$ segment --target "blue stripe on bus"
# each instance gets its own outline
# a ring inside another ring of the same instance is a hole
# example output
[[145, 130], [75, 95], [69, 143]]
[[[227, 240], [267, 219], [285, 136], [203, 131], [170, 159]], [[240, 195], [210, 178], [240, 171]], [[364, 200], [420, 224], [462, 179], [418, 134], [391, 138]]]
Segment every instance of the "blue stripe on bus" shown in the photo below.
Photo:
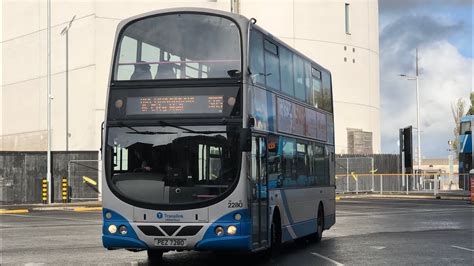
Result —
[[299, 222], [291, 225], [297, 237], [302, 237], [316, 232], [317, 226], [317, 220], [315, 219], [310, 219], [310, 220]]
[[290, 234], [288, 229], [285, 225], [283, 228], [282, 226], [282, 242], [284, 242], [289, 241], [293, 239]]
[[[203, 239], [197, 242], [195, 246], [195, 250], [233, 250], [250, 251], [251, 247], [252, 223], [249, 210], [247, 209], [241, 209], [239, 210], [233, 211], [221, 217], [211, 224], [204, 234]], [[229, 225], [233, 225], [237, 227], [237, 234], [233, 236], [227, 235], [227, 233], [223, 236], [217, 236], [214, 229], [218, 226], [222, 226], [226, 232]], [[237, 213], [241, 213], [241, 217], [240, 221], [236, 221], [233, 216]]]
[[290, 226], [295, 233], [297, 239], [298, 238], [309, 235], [316, 232], [317, 226], [317, 219], [312, 219], [304, 221], [282, 227], [282, 240], [283, 242], [288, 241], [293, 239], [289, 233], [289, 228]]
[[290, 225], [294, 223], [292, 216], [289, 209], [288, 203], [285, 192], [284, 190], [280, 190], [282, 201], [283, 206], [285, 210], [285, 212], [288, 218]]
[[[112, 210], [104, 208], [103, 211], [103, 233], [102, 240], [104, 248], [122, 248], [143, 249], [147, 249], [148, 247], [146, 243], [140, 240], [127, 219], [123, 217], [123, 216]], [[122, 225], [127, 226], [127, 233], [124, 237], [118, 232], [118, 228]], [[114, 235], [108, 232], [108, 227], [112, 224], [117, 225], [117, 231]], [[111, 218], [109, 219], [105, 218], [105, 213], [111, 213]]]

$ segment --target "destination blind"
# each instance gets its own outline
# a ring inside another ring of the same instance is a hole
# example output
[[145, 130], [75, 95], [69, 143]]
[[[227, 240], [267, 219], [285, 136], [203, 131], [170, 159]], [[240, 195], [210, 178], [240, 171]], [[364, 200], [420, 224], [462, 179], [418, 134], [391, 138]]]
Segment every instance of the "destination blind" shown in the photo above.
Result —
[[223, 112], [224, 95], [195, 95], [193, 96], [153, 96], [131, 97], [127, 97], [127, 107], [126, 111], [127, 115], [139, 115], [162, 114], [218, 114]]

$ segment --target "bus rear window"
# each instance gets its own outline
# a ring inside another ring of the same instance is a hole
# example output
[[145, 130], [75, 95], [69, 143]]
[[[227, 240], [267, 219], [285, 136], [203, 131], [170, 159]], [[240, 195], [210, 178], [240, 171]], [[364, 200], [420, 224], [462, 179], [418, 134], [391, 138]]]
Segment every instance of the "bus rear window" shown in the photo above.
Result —
[[223, 78], [236, 77], [241, 71], [241, 54], [239, 29], [235, 23], [226, 18], [201, 14], [170, 14], [146, 18], [129, 24], [121, 34], [118, 44], [118, 53], [116, 57], [114, 76], [114, 80], [150, 80]]

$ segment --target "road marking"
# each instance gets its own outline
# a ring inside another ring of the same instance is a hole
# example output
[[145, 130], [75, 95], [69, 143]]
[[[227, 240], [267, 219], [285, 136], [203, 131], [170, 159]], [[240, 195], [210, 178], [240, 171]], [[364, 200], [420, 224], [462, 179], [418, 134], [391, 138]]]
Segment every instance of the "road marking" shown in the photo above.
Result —
[[334, 260], [320, 254], [313, 252], [311, 252], [312, 255], [316, 256], [331, 262], [335, 264], [336, 265], [340, 266], [345, 265]]
[[102, 211], [102, 207], [77, 207], [72, 209], [77, 212], [88, 211]]
[[20, 209], [12, 210], [0, 209], [0, 214], [10, 214], [23, 213], [27, 213], [30, 212], [26, 209]]
[[371, 246], [371, 248], [379, 250], [385, 249], [387, 247], [381, 246]]
[[80, 219], [72, 218], [61, 217], [49, 216], [43, 216], [31, 215], [13, 214], [5, 214], [5, 215], [17, 217], [30, 218], [46, 219], [61, 220], [65, 220], [80, 221], [93, 222], [97, 222], [97, 220]]
[[463, 250], [474, 252], [474, 250], [472, 249], [462, 247], [453, 245], [451, 245], [451, 247]]
[[342, 214], [342, 217], [353, 217], [360, 216], [358, 217], [368, 216], [372, 216], [405, 215], [413, 215], [427, 213], [431, 213], [435, 214], [437, 213], [442, 214], [453, 213], [457, 213], [459, 212], [464, 213], [466, 209], [455, 209], [433, 210], [418, 210], [414, 209], [416, 210], [397, 211], [393, 212], [386, 211], [374, 212], [359, 212], [349, 211], [351, 212], [345, 211], [336, 211], [336, 214]]
[[[460, 204], [454, 203], [442, 204], [447, 202], [445, 201], [439, 200], [437, 201], [441, 201], [444, 203], [427, 203], [435, 201], [431, 199], [412, 199], [408, 200], [404, 199], [400, 199], [396, 202], [392, 201], [390, 202], [387, 200], [394, 200], [389, 198], [387, 199], [365, 200], [354, 200], [349, 198], [344, 200], [344, 204], [348, 203], [350, 203], [346, 205], [358, 204], [357, 205], [366, 204], [370, 204], [393, 205], [407, 205], [414, 206], [412, 205], [421, 206], [428, 206], [430, 205], [439, 207], [440, 206], [449, 206], [464, 207], [468, 209], [473, 208], [468, 202], [469, 201], [461, 201], [465, 204]], [[416, 200], [416, 204], [414, 201]]]

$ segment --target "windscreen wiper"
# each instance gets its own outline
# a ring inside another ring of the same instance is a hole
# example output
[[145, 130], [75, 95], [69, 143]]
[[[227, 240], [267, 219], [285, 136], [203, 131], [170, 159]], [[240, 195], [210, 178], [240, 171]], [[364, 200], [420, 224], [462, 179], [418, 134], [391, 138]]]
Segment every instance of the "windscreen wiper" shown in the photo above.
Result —
[[160, 120], [159, 123], [164, 126], [167, 126], [175, 128], [180, 129], [187, 133], [202, 134], [208, 134], [223, 133], [227, 133], [227, 131], [198, 131], [194, 130], [184, 127], [172, 124], [171, 123]]
[[150, 135], [167, 134], [177, 134], [177, 132], [163, 132], [145, 131], [140, 131], [131, 126], [126, 124], [122, 122], [118, 124], [120, 127], [124, 127], [128, 128], [134, 132], [127, 132], [127, 134], [137, 134]]

